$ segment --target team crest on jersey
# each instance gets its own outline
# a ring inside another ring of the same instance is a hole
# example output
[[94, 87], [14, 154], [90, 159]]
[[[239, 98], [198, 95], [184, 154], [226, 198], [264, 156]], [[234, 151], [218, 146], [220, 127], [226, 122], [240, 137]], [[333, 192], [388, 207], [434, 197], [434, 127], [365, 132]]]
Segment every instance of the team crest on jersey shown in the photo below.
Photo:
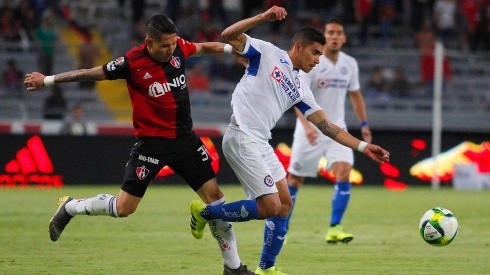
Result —
[[176, 68], [180, 68], [181, 66], [180, 58], [178, 57], [172, 56], [172, 58], [170, 62], [170, 64]]
[[274, 67], [273, 72], [272, 70], [271, 77], [273, 78], [279, 83], [280, 83], [284, 75], [284, 72], [279, 69], [278, 67]]
[[149, 173], [149, 169], [148, 169], [143, 165], [144, 166], [137, 167], [136, 170], [136, 174], [139, 179], [142, 180], [147, 177], [147, 176]]
[[274, 181], [273, 178], [269, 175], [268, 175], [264, 178], [264, 182], [267, 186], [272, 187], [274, 185]]
[[301, 85], [300, 87], [300, 79], [297, 77], [295, 77], [295, 83], [298, 89], [300, 89]]
[[348, 74], [348, 70], [347, 67], [343, 66], [342, 68], [341, 66], [341, 74], [344, 75]]

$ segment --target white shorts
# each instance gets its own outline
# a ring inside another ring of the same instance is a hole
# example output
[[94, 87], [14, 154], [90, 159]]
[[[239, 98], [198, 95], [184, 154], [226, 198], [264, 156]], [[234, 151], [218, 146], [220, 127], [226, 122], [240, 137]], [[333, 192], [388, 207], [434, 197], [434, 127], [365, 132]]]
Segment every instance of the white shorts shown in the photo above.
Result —
[[294, 138], [292, 146], [290, 164], [287, 171], [297, 176], [304, 177], [317, 177], [319, 161], [324, 155], [327, 159], [328, 164], [327, 169], [330, 170], [332, 164], [336, 162], [344, 162], [354, 165], [354, 155], [352, 149], [341, 144], [324, 135], [318, 131], [317, 144], [313, 145], [310, 144], [303, 129], [298, 131], [298, 125], [294, 134]]
[[255, 199], [266, 194], [277, 193], [277, 188], [275, 183], [285, 177], [286, 173], [283, 167], [273, 149], [267, 141], [261, 142], [248, 136], [238, 126], [230, 125], [226, 131], [223, 138], [222, 147], [224, 155], [243, 187], [248, 199]]

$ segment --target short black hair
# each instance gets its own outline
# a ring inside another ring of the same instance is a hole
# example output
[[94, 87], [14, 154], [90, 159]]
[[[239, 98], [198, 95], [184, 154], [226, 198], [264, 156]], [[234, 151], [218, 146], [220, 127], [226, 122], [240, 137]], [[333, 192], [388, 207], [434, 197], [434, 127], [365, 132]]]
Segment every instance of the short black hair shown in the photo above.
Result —
[[174, 22], [168, 17], [164, 15], [155, 15], [150, 18], [147, 22], [146, 27], [146, 34], [150, 37], [156, 39], [160, 38], [161, 34], [172, 34], [177, 33], [177, 28]]
[[322, 46], [326, 44], [326, 40], [323, 33], [319, 30], [313, 27], [304, 27], [295, 33], [292, 39], [292, 45], [296, 44], [294, 43], [299, 43], [303, 45], [308, 45], [312, 43], [317, 42], [321, 44]]
[[325, 23], [325, 26], [329, 24], [338, 24], [342, 26], [343, 26], [343, 25], [342, 21], [336, 18], [332, 18], [328, 19]]

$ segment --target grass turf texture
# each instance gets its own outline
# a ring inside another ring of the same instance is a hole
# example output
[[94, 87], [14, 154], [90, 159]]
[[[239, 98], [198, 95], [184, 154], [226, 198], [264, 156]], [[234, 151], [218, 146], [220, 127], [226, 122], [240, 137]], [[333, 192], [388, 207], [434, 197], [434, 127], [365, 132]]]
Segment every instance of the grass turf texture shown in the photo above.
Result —
[[[283, 270], [289, 274], [490, 274], [490, 237], [489, 192], [455, 191], [446, 187], [436, 192], [427, 187], [412, 188], [403, 192], [395, 192], [377, 187], [353, 187], [350, 205], [345, 216], [343, 226], [356, 237], [350, 244], [327, 245], [324, 240], [329, 215], [332, 186], [305, 186], [299, 191], [294, 217], [291, 223], [288, 243], [284, 247], [276, 263]], [[189, 216], [186, 203], [197, 196], [187, 186], [165, 186], [151, 186], [136, 213], [128, 218], [95, 217], [77, 216], [67, 227], [58, 242], [54, 243], [49, 240], [48, 223], [56, 208], [57, 197], [67, 194], [79, 198], [104, 193], [118, 194], [118, 186], [83, 186], [49, 190], [27, 189], [0, 189], [0, 274], [222, 274], [222, 259], [216, 243], [207, 227], [203, 239], [195, 240], [188, 230]], [[425, 211], [438, 205], [452, 210], [459, 222], [459, 232], [455, 240], [448, 247], [432, 247], [423, 241], [418, 230], [418, 222]], [[243, 262], [254, 270], [260, 258], [264, 221], [251, 221], [244, 223], [235, 223], [240, 255]], [[239, 185], [222, 185], [228, 201], [243, 199], [243, 191]]]

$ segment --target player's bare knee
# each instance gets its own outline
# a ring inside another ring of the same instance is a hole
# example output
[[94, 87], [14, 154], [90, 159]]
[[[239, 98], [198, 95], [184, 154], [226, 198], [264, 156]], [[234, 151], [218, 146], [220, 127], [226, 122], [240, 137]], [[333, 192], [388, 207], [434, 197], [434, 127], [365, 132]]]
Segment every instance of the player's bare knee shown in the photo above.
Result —
[[273, 217], [278, 215], [281, 209], [281, 202], [278, 197], [277, 195], [268, 195], [269, 198], [263, 198], [258, 201], [258, 206], [259, 216], [264, 219], [267, 218]]
[[283, 216], [284, 215], [289, 215], [289, 211], [290, 212], [293, 205], [293, 204], [292, 200], [290, 196], [289, 196], [285, 198], [281, 198], [281, 209], [279, 215]]

